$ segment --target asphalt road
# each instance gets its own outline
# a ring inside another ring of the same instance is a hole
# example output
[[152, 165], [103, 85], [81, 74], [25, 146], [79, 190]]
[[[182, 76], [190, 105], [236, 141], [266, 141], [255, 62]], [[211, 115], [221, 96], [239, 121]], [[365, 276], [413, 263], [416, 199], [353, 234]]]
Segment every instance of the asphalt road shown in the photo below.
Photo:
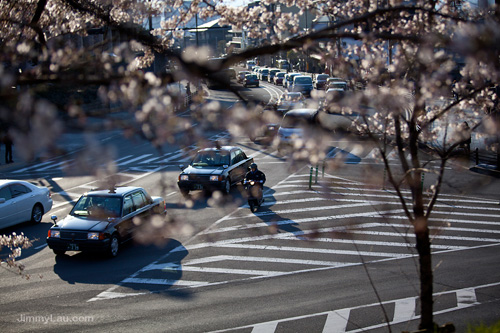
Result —
[[[397, 200], [383, 180], [384, 172], [369, 148], [362, 150], [342, 140], [333, 140], [329, 156], [338, 162], [340, 168], [317, 172], [308, 165], [292, 164], [273, 150], [254, 143], [244, 137], [232, 138], [256, 161], [267, 176], [264, 205], [255, 213], [251, 214], [237, 186], [228, 197], [205, 198], [195, 191], [187, 202], [177, 191], [175, 182], [179, 171], [178, 165], [189, 160], [189, 153], [174, 146], [165, 147], [161, 154], [139, 139], [128, 140], [114, 133], [102, 133], [101, 140], [112, 146], [120, 183], [141, 186], [153, 195], [166, 197], [168, 213], [179, 222], [167, 226], [164, 234], [154, 233], [155, 244], [128, 244], [115, 259], [73, 252], [57, 257], [45, 245], [45, 237], [51, 224], [50, 215], [66, 216], [74, 199], [100, 182], [80, 169], [69, 175], [65, 167], [81, 155], [81, 151], [47, 162], [12, 165], [1, 170], [5, 177], [27, 178], [52, 188], [55, 206], [40, 225], [21, 225], [3, 232], [22, 232], [36, 240], [33, 247], [24, 251], [20, 259], [30, 276], [28, 280], [6, 270], [0, 271], [1, 332], [57, 331], [156, 332], [388, 332], [388, 321], [394, 332], [417, 329], [419, 316], [417, 259], [411, 229], [404, 218]], [[442, 195], [432, 219], [434, 282], [436, 323], [454, 322], [460, 333], [470, 323], [497, 321], [500, 315], [500, 269], [498, 262], [500, 239], [500, 212], [497, 178], [470, 172], [466, 161], [454, 161], [448, 169]], [[267, 94], [280, 93], [273, 86], [250, 90], [265, 100]], [[214, 141], [228, 139], [228, 132], [211, 131], [205, 134]], [[423, 181], [429, 187], [433, 176], [429, 173]]]

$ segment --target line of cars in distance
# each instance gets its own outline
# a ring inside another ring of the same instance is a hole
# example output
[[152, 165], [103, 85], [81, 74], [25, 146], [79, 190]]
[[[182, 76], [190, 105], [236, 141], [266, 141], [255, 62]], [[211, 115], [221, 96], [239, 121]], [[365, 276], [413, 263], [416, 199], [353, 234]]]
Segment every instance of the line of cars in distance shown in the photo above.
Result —
[[[326, 107], [329, 103], [334, 102], [343, 97], [348, 89], [348, 82], [340, 78], [331, 77], [327, 74], [308, 74], [293, 72], [289, 73], [272, 68], [262, 68], [252, 63], [252, 68], [239, 73], [239, 80], [246, 87], [244, 78], [252, 76], [255, 81], [255, 75], [261, 81], [266, 80], [282, 86], [286, 89], [275, 103], [269, 103], [263, 113], [272, 112], [276, 113], [275, 121], [265, 123], [253, 133], [250, 134], [250, 139], [255, 142], [276, 144], [279, 151], [293, 146], [305, 136], [305, 128], [315, 125], [321, 125], [321, 129], [338, 133], [352, 130], [352, 122], [357, 114], [344, 115], [339, 112], [335, 112]], [[316, 101], [308, 99], [314, 89], [324, 92], [315, 95]]]
[[236, 76], [238, 83], [241, 83], [244, 87], [248, 87], [252, 86], [259, 87], [259, 81], [266, 81], [275, 85], [280, 85], [292, 92], [300, 92], [306, 97], [310, 96], [313, 89], [329, 91], [344, 91], [348, 90], [348, 83], [344, 79], [331, 77], [327, 74], [315, 74], [292, 72], [287, 72], [282, 69], [275, 68], [261, 67], [253, 64], [248, 69], [240, 71]]

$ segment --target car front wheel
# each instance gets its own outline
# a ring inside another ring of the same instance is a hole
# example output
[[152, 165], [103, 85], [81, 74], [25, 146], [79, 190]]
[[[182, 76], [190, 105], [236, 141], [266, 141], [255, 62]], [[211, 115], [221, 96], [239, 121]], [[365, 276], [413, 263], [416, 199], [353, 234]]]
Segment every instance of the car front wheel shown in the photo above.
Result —
[[112, 257], [116, 257], [118, 253], [119, 249], [119, 239], [117, 235], [115, 234], [111, 236], [111, 238], [109, 250], [109, 256]]
[[224, 184], [224, 192], [225, 194], [229, 194], [230, 192], [231, 186], [231, 182], [229, 178], [227, 178]]
[[33, 208], [32, 210], [31, 217], [31, 222], [37, 224], [41, 222], [43, 214], [43, 208], [40, 204], [36, 204]]

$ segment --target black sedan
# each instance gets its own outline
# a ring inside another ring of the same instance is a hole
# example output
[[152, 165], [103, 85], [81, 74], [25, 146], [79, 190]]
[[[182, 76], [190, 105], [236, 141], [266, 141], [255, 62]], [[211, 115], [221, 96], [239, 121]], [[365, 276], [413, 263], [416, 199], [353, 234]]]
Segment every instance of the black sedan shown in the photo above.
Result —
[[51, 216], [55, 224], [49, 229], [47, 240], [48, 247], [52, 249], [56, 255], [61, 255], [68, 251], [81, 251], [104, 252], [113, 257], [117, 255], [120, 244], [132, 238], [137, 224], [135, 218], [146, 219], [155, 214], [166, 214], [165, 201], [160, 197], [150, 197], [145, 190], [139, 187], [117, 187], [107, 190], [93, 190], [81, 196], [67, 217], [56, 223], [57, 217]]
[[182, 194], [187, 196], [191, 190], [203, 190], [207, 191], [220, 190], [227, 194], [230, 192], [231, 186], [243, 180], [249, 167], [253, 162], [253, 158], [248, 158], [241, 148], [233, 146], [224, 146], [219, 148], [208, 148], [198, 151], [189, 166], [185, 167], [180, 165], [182, 171], [178, 178], [178, 186]]

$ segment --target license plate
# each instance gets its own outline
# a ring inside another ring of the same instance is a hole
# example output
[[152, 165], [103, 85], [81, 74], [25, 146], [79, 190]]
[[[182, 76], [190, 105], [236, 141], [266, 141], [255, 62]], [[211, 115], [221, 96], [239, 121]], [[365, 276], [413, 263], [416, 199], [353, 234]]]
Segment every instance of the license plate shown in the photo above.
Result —
[[195, 190], [202, 190], [203, 188], [203, 186], [199, 184], [195, 184], [194, 187]]
[[68, 246], [68, 250], [71, 251], [79, 251], [79, 246], [76, 244], [69, 244]]

